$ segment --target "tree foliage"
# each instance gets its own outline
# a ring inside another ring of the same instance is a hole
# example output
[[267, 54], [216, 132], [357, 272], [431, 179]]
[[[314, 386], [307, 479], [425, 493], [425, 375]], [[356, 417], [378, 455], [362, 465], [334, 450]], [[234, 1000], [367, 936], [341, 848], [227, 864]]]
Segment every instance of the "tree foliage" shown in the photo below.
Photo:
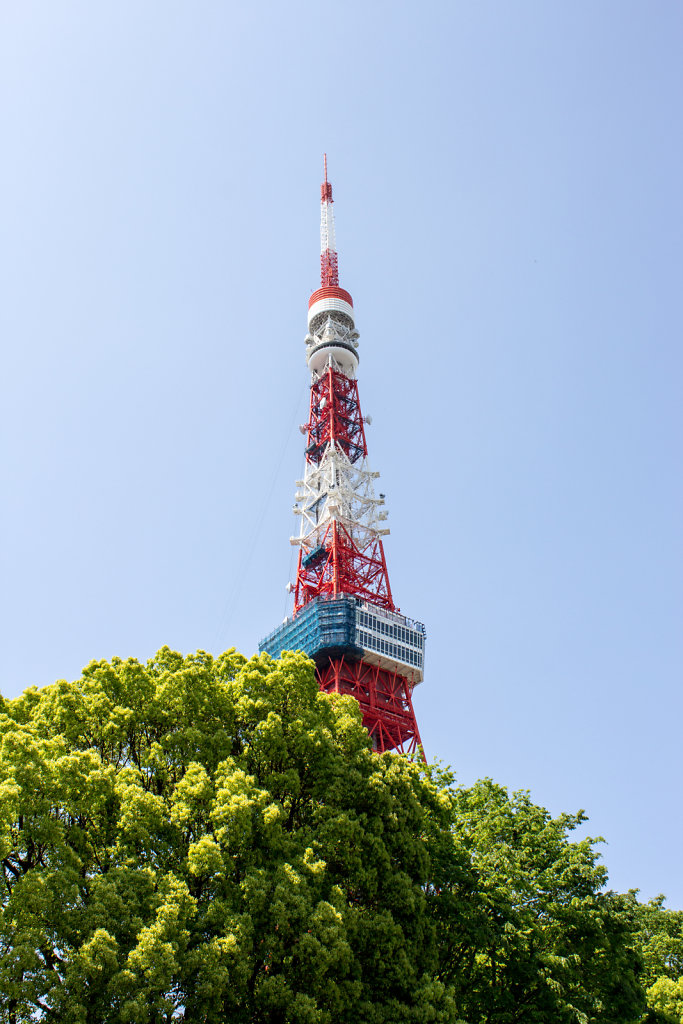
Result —
[[647, 1022], [661, 1022], [661, 1024], [683, 1024], [683, 977], [675, 981], [666, 976], [660, 976], [647, 991], [648, 1006], [652, 1009], [647, 1018]]
[[602, 891], [607, 878], [591, 839], [570, 842], [570, 834], [586, 819], [582, 812], [552, 818], [546, 810], [532, 803], [526, 791], [509, 796], [506, 790], [487, 779], [455, 794], [455, 832], [467, 850], [477, 878], [476, 931], [465, 953], [469, 967], [460, 977], [460, 1006], [468, 1020], [511, 1022], [605, 1021], [624, 1022], [634, 1019], [643, 1000], [637, 978], [639, 961], [630, 944], [635, 923], [633, 898]]
[[552, 817], [523, 794], [510, 795], [490, 781], [459, 789], [448, 775], [398, 756], [373, 754], [354, 699], [319, 694], [311, 663], [300, 653], [246, 660], [232, 650], [216, 659], [202, 652], [186, 658], [165, 648], [145, 666], [134, 660], [91, 663], [78, 681], [29, 690], [0, 708], [0, 858], [3, 866], [0, 924], [0, 1021], [13, 1024], [39, 1020], [87, 1024], [151, 1024], [179, 1020], [216, 1024], [251, 1022], [336, 1024], [597, 1022], [620, 1024], [638, 1019], [644, 1004], [633, 937], [641, 923], [635, 899], [603, 891], [605, 876], [591, 840], [571, 841], [583, 815]]
[[651, 985], [660, 977], [675, 981], [683, 976], [683, 911], [674, 911], [664, 907], [664, 897], [660, 896], [639, 907], [638, 914], [639, 931], [637, 939], [644, 961], [643, 983], [647, 986]]
[[673, 911], [664, 907], [664, 897], [660, 896], [638, 907], [637, 921], [640, 927], [635, 941], [643, 959], [642, 983], [647, 989], [647, 1000], [651, 1013], [647, 1020], [683, 1024], [683, 911]]

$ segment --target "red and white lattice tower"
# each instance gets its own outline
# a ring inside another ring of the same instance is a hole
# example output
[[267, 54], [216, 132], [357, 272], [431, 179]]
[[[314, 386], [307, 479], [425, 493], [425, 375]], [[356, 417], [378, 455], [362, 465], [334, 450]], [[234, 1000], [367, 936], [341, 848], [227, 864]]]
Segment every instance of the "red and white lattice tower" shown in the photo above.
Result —
[[276, 656], [284, 649], [302, 649], [315, 660], [321, 690], [354, 695], [357, 700], [375, 749], [412, 753], [422, 748], [412, 703], [413, 688], [423, 679], [425, 626], [401, 614], [395, 607], [390, 586], [382, 538], [389, 533], [383, 495], [376, 496], [374, 482], [379, 475], [368, 466], [365, 422], [361, 412], [356, 375], [358, 364], [358, 338], [351, 295], [339, 286], [332, 192], [326, 171], [321, 189], [321, 287], [310, 296], [308, 313], [307, 362], [312, 375], [304, 477], [297, 484], [294, 512], [301, 517], [299, 534], [290, 541], [299, 548], [296, 579], [288, 588], [294, 592], [294, 615], [261, 642], [260, 649]]

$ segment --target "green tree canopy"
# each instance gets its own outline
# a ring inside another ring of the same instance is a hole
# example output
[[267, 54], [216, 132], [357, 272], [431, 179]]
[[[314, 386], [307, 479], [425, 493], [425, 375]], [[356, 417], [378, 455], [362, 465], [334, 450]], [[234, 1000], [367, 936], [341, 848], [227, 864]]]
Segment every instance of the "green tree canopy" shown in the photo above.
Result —
[[660, 977], [675, 981], [683, 976], [683, 911], [675, 911], [664, 907], [664, 897], [660, 896], [639, 907], [638, 916], [639, 929], [638, 944], [644, 959], [643, 983], [647, 986], [651, 985]]
[[633, 941], [636, 899], [603, 892], [605, 877], [591, 840], [570, 841], [582, 815], [553, 818], [524, 794], [511, 796], [488, 780], [463, 790], [446, 774], [398, 756], [373, 753], [354, 699], [319, 694], [312, 665], [301, 653], [247, 660], [236, 654], [182, 656], [164, 648], [145, 666], [134, 660], [92, 663], [76, 682], [29, 690], [0, 709], [0, 853], [3, 869], [0, 926], [0, 1021], [10, 1024], [40, 1020], [79, 1024], [154, 1024], [176, 1020], [218, 1024], [249, 1022], [340, 1024], [579, 1022], [624, 1023], [638, 1018], [644, 1005]]
[[[641, 987], [638, 982], [639, 958], [631, 946], [636, 919], [634, 897], [601, 891], [608, 877], [590, 838], [572, 842], [569, 835], [586, 819], [582, 812], [553, 817], [543, 808], [532, 803], [526, 791], [509, 796], [506, 790], [487, 779], [455, 793], [455, 834], [466, 849], [477, 880], [477, 901], [471, 919], [477, 926], [471, 941], [460, 950], [468, 968], [452, 976], [463, 1015], [470, 1021], [516, 1022], [605, 1021], [624, 1023], [636, 1019], [643, 1004]], [[449, 960], [452, 972], [458, 958]]]
[[647, 991], [648, 1006], [652, 1009], [647, 1018], [648, 1024], [683, 1024], [683, 977], [675, 981], [666, 976], [660, 976]]
[[639, 931], [636, 937], [636, 944], [642, 956], [644, 967], [641, 981], [647, 989], [647, 1002], [651, 1012], [646, 1020], [653, 1023], [658, 1021], [664, 1024], [683, 1024], [683, 911], [674, 911], [664, 907], [664, 896], [659, 897], [639, 906], [637, 916]]

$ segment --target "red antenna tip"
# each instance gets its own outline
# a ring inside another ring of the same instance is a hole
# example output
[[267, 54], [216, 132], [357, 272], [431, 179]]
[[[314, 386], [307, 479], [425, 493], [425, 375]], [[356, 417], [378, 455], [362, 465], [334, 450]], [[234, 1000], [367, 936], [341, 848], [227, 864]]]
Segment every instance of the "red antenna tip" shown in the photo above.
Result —
[[326, 185], [327, 183], [327, 156], [325, 152], [324, 157], [324, 181]]

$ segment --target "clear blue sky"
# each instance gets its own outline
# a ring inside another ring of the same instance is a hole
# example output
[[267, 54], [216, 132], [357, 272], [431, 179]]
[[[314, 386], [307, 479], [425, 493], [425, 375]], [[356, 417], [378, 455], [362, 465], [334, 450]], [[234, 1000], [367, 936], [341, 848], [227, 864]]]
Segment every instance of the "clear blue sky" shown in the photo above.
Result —
[[286, 612], [294, 481], [301, 473], [307, 378], [303, 344], [308, 296], [317, 283], [319, 187], [323, 151], [327, 151], [335, 194], [341, 282], [354, 296], [360, 337], [361, 402], [374, 421], [367, 438], [391, 515], [387, 552], [393, 591], [403, 611], [428, 625], [427, 673], [414, 701], [428, 755], [453, 765], [463, 783], [487, 774], [558, 812], [586, 808], [592, 834], [603, 834], [611, 884], [683, 906], [681, 807], [682, 418], [683, 146], [681, 129], [683, 8], [678, 1], [607, 0], [318, 4], [21, 0], [0, 12], [0, 335], [3, 344], [2, 517], [3, 550], [0, 685], [6, 695], [78, 673], [92, 658], [149, 657], [163, 643], [186, 652], [235, 645], [249, 655]]

